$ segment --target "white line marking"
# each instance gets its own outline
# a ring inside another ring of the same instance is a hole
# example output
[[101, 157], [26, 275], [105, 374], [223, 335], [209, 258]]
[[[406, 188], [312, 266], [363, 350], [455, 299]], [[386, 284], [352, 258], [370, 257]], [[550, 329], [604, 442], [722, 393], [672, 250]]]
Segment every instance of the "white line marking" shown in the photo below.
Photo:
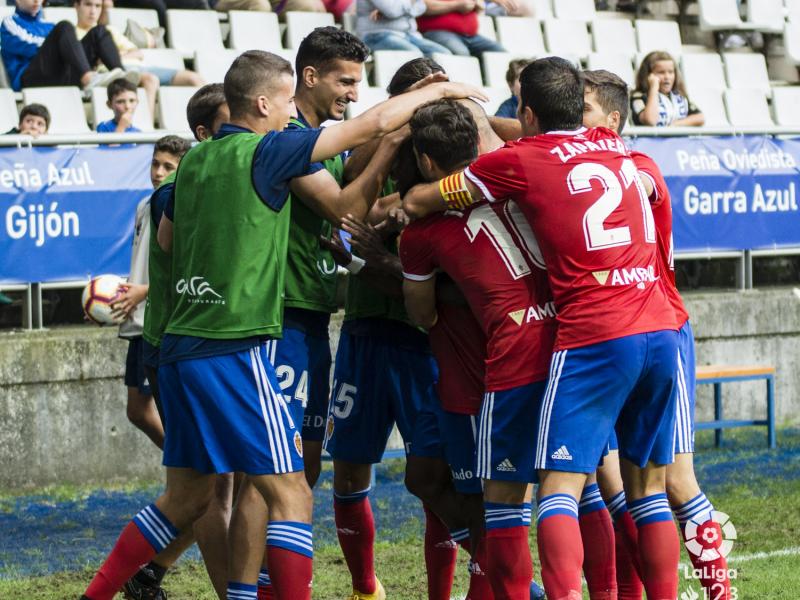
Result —
[[768, 552], [757, 552], [752, 554], [737, 556], [731, 556], [728, 562], [732, 563], [747, 562], [755, 560], [760, 560], [768, 558], [783, 556], [791, 556], [800, 554], [800, 546], [796, 546]]

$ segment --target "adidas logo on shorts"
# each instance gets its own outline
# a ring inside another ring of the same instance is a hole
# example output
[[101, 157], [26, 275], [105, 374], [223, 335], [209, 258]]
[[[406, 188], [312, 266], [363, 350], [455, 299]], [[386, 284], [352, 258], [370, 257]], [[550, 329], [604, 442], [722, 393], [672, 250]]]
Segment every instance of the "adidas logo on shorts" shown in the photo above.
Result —
[[551, 455], [551, 458], [555, 460], [561, 460], [572, 461], [573, 457], [572, 456], [567, 449], [563, 444], [558, 450]]
[[509, 459], [504, 459], [496, 468], [496, 470], [504, 472], [516, 472], [516, 469], [510, 461]]

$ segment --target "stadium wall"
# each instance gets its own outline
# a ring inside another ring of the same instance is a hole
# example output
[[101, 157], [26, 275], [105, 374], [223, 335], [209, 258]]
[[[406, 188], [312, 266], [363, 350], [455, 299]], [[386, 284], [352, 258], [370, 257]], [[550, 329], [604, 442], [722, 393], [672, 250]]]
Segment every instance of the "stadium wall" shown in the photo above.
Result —
[[[85, 327], [70, 327], [45, 331], [11, 332], [0, 335], [0, 490], [8, 491], [31, 486], [54, 484], [125, 481], [131, 478], [158, 479], [161, 475], [159, 454], [146, 437], [126, 421], [126, 390], [122, 381], [127, 343], [116, 338], [116, 330]], [[699, 364], [774, 364], [777, 368], [777, 422], [800, 422], [800, 290], [777, 289], [742, 292], [687, 294], [685, 298], [696, 336]], [[763, 417], [765, 413], [764, 387], [761, 382], [724, 385], [726, 416], [733, 418]], [[711, 418], [711, 386], [700, 386], [697, 417], [702, 421]], [[331, 344], [337, 344], [339, 318], [334, 319]]]

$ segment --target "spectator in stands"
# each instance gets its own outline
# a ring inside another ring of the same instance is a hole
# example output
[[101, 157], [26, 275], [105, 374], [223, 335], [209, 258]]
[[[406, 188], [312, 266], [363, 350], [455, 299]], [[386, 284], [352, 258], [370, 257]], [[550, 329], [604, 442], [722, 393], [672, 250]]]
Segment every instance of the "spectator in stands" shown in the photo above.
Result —
[[511, 92], [511, 97], [505, 100], [497, 109], [495, 116], [509, 118], [516, 118], [520, 92], [520, 85], [519, 80], [520, 74], [525, 67], [532, 62], [532, 59], [515, 59], [510, 61], [506, 75], [506, 80]]
[[636, 88], [631, 97], [631, 111], [634, 124], [652, 126], [702, 126], [705, 120], [703, 114], [688, 98], [680, 72], [675, 61], [669, 53], [662, 51], [654, 51], [645, 56], [636, 76]]
[[117, 79], [108, 84], [107, 91], [108, 98], [107, 105], [113, 112], [113, 119], [99, 123], [96, 128], [98, 133], [133, 133], [141, 131], [132, 125], [135, 111], [138, 105], [137, 87], [125, 79]]
[[437, 52], [451, 54], [449, 49], [422, 36], [417, 29], [416, 17], [423, 15], [427, 9], [425, 0], [357, 0], [357, 35], [373, 50], [402, 50], [409, 51], [418, 50], [428, 57]]
[[[79, 86], [86, 91], [123, 76], [138, 84], [140, 74], [133, 72], [125, 74], [119, 53], [108, 31], [102, 25], [95, 28], [79, 42], [74, 26], [66, 20], [54, 25], [42, 19], [42, 0], [16, 0], [16, 12], [4, 18], [0, 27], [0, 52], [13, 89], [18, 91], [23, 87], [52, 86]], [[100, 61], [109, 71], [101, 74], [92, 67]]]
[[23, 107], [20, 113], [18, 126], [11, 129], [5, 134], [16, 134], [29, 135], [34, 138], [36, 138], [47, 133], [50, 124], [51, 118], [49, 111], [46, 106], [37, 103], [33, 103]]
[[424, 15], [417, 18], [418, 28], [424, 37], [448, 48], [453, 54], [465, 56], [470, 55], [480, 57], [484, 51], [505, 51], [503, 47], [498, 43], [478, 34], [478, 13], [483, 5], [483, 0], [425, 0], [427, 9]]

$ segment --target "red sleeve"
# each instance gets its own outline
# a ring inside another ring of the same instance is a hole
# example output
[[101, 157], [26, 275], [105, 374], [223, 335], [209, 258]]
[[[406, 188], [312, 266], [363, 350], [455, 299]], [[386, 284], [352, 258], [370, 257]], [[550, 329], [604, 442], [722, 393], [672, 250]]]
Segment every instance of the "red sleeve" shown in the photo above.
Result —
[[656, 207], [666, 200], [669, 200], [669, 190], [662, 173], [657, 165], [649, 155], [636, 151], [632, 151], [630, 155], [641, 175], [648, 177], [652, 182], [654, 190], [649, 199], [652, 206]]
[[465, 170], [465, 175], [473, 184], [479, 188], [488, 201], [493, 202], [518, 197], [527, 191], [527, 182], [516, 149], [511, 145], [507, 145], [494, 151], [481, 156]]
[[434, 277], [437, 266], [429, 237], [426, 233], [423, 221], [416, 221], [407, 226], [403, 231], [400, 237], [398, 253], [401, 261], [404, 278], [415, 281], [424, 281]]

